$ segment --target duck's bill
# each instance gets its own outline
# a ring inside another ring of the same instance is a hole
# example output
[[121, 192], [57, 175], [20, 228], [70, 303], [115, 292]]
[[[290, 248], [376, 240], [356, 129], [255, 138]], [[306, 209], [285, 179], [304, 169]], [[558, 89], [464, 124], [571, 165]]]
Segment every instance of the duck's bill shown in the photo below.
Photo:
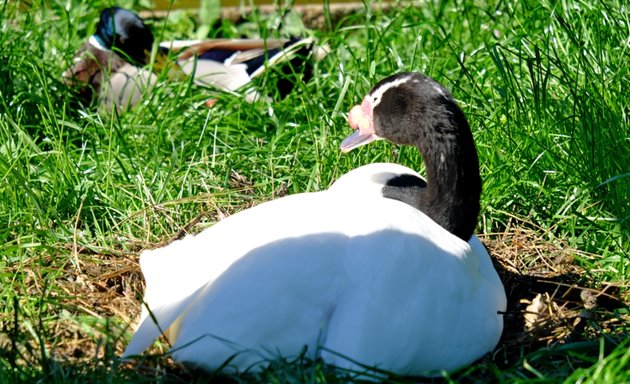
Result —
[[359, 129], [345, 139], [342, 141], [340, 148], [342, 152], [348, 152], [356, 148], [369, 143], [381, 139], [373, 133], [367, 132], [361, 132]]
[[352, 108], [349, 114], [348, 120], [349, 124], [355, 131], [342, 142], [341, 149], [343, 152], [347, 152], [353, 149], [371, 142], [380, 139], [374, 132], [371, 103], [366, 98], [361, 105], [358, 105]]

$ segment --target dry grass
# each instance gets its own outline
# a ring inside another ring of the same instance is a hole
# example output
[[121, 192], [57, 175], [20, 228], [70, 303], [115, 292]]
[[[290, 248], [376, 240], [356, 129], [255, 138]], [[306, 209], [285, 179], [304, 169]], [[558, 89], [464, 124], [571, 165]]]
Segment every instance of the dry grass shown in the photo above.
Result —
[[[558, 241], [549, 241], [541, 231], [526, 228], [522, 222], [515, 222], [505, 232], [480, 236], [494, 258], [508, 295], [508, 307], [503, 338], [491, 359], [500, 366], [510, 366], [526, 353], [541, 347], [597, 338], [603, 336], [614, 337], [628, 331], [630, 319], [627, 315], [617, 315], [614, 309], [627, 306], [627, 287], [616, 285], [589, 286], [586, 280], [587, 273], [574, 263], [574, 257], [582, 253]], [[120, 337], [112, 342], [110, 332], [120, 336], [128, 326], [133, 328], [141, 307], [140, 298], [144, 285], [138, 262], [140, 246], [136, 251], [127, 254], [116, 250], [96, 253], [86, 248], [73, 248], [80, 263], [78, 267], [70, 262], [55, 283], [64, 294], [59, 307], [68, 312], [66, 316], [62, 314], [49, 335], [49, 340], [54, 340], [54, 345], [47, 345], [54, 359], [71, 364], [92, 363], [108, 355], [121, 355], [126, 342]], [[150, 359], [137, 364], [136, 369], [154, 370], [158, 369], [181, 378], [189, 375], [166, 359]], [[202, 216], [212, 216], [216, 219], [231, 213], [213, 210], [193, 219], [168, 241], [196, 229]], [[34, 295], [45, 288], [38, 286], [39, 277], [32, 271], [30, 286]], [[76, 318], [87, 317], [95, 319], [92, 329], [87, 329]], [[242, 187], [248, 184], [246, 180], [235, 178], [235, 183]], [[156, 347], [152, 351], [160, 355], [166, 348]]]
[[494, 258], [494, 262], [504, 284], [508, 298], [508, 308], [506, 312], [504, 334], [495, 354], [504, 364], [511, 364], [524, 354], [544, 346], [551, 346], [585, 340], [594, 340], [601, 336], [620, 337], [629, 330], [630, 316], [616, 313], [616, 309], [628, 306], [627, 286], [605, 283], [593, 286], [588, 272], [575, 263], [575, 256], [587, 257], [591, 256], [571, 247], [559, 240], [550, 241], [546, 233], [528, 228], [521, 222], [516, 221], [503, 233], [480, 236]]

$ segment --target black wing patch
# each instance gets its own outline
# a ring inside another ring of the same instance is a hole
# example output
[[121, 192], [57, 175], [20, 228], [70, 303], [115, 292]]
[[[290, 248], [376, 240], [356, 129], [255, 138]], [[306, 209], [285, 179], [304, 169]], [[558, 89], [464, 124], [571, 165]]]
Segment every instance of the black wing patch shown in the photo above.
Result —
[[423, 193], [425, 193], [427, 184], [422, 178], [411, 174], [402, 174], [388, 180], [383, 188], [382, 193], [384, 197], [397, 200], [407, 204], [417, 209], [422, 210]]

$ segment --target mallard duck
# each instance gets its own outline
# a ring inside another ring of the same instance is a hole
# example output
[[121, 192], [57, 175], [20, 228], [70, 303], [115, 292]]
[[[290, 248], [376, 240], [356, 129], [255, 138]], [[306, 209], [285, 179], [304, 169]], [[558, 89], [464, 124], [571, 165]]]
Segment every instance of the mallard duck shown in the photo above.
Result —
[[[111, 7], [102, 11], [95, 32], [75, 55], [73, 65], [62, 75], [67, 83], [79, 86], [83, 96], [87, 98], [97, 97], [101, 106], [109, 111], [113, 105], [119, 109], [126, 109], [136, 104], [145, 92], [149, 92], [158, 79], [158, 75], [165, 70], [169, 78], [174, 79], [192, 76], [196, 84], [226, 91], [238, 91], [270, 67], [291, 60], [291, 70], [303, 73], [305, 78], [310, 75], [309, 57], [314, 46], [312, 38], [276, 39], [218, 39], [202, 41], [184, 40], [160, 43], [152, 67], [147, 67], [152, 61], [151, 55], [154, 42], [153, 33], [136, 13], [119, 7]], [[278, 91], [283, 98], [294, 86], [293, 81], [283, 78], [278, 80]], [[262, 96], [250, 88], [245, 95], [247, 101], [252, 101]], [[326, 53], [324, 49], [318, 49], [317, 58]]]
[[342, 368], [363, 371], [369, 366], [400, 375], [434, 375], [467, 365], [494, 349], [502, 333], [506, 298], [504, 288], [484, 246], [473, 233], [478, 218], [481, 186], [477, 154], [467, 120], [448, 91], [435, 81], [419, 73], [403, 73], [381, 80], [349, 115], [350, 126], [357, 131], [341, 143], [344, 152], [378, 139], [416, 147], [423, 155], [427, 171], [426, 182], [416, 171], [398, 164], [369, 164], [345, 174], [326, 191], [291, 195], [255, 206], [226, 218], [201, 233], [143, 253], [139, 261], [146, 283], [141, 321], [123, 357], [141, 354], [162, 333], [172, 345], [171, 356], [180, 363], [210, 370], [233, 367], [238, 370], [258, 369], [277, 357], [292, 359], [302, 354]]

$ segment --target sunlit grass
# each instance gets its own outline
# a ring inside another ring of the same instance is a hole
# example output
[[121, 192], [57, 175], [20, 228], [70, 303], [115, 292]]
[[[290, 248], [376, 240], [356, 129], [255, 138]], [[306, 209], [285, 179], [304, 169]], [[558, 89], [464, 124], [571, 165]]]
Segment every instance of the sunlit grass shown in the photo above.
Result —
[[[343, 156], [337, 148], [349, 131], [344, 114], [380, 79], [397, 71], [423, 71], [445, 85], [461, 103], [476, 137], [484, 181], [479, 233], [501, 233], [517, 224], [555, 244], [575, 248], [573, 262], [581, 268], [581, 284], [596, 287], [603, 282], [627, 284], [630, 246], [630, 167], [628, 13], [622, 2], [530, 2], [525, 0], [510, 3], [432, 2], [387, 13], [367, 9], [348, 16], [331, 30], [314, 33], [332, 49], [328, 57], [314, 68], [314, 78], [284, 99], [247, 105], [237, 95], [220, 95], [216, 108], [206, 109], [202, 103], [218, 93], [181, 84], [165, 84], [132, 112], [99, 116], [94, 106], [84, 105], [60, 80], [60, 74], [88, 35], [105, 3], [2, 3], [0, 16], [0, 303], [0, 382], [157, 381], [192, 377], [188, 373], [148, 360], [146, 369], [132, 370], [115, 359], [122, 349], [130, 319], [118, 300], [131, 300], [141, 289], [134, 262], [141, 249], [161, 245], [187, 232], [195, 233], [231, 213], [284, 194], [325, 189], [344, 172], [371, 161], [393, 161], [423, 170], [416, 150], [380, 143]], [[487, 358], [447, 377], [446, 381], [555, 382], [627, 382], [627, 324], [621, 333], [607, 334], [609, 328], [551, 348], [522, 348], [519, 359]], [[235, 381], [342, 382], [318, 362], [279, 362], [260, 376], [233, 377]], [[168, 20], [149, 21], [163, 39], [190, 37], [196, 25], [181, 13]], [[272, 34], [278, 19], [255, 16], [245, 30], [251, 34]], [[239, 28], [226, 22], [213, 35], [238, 36]], [[273, 96], [272, 74], [259, 85]], [[627, 307], [614, 315], [627, 320]]]

